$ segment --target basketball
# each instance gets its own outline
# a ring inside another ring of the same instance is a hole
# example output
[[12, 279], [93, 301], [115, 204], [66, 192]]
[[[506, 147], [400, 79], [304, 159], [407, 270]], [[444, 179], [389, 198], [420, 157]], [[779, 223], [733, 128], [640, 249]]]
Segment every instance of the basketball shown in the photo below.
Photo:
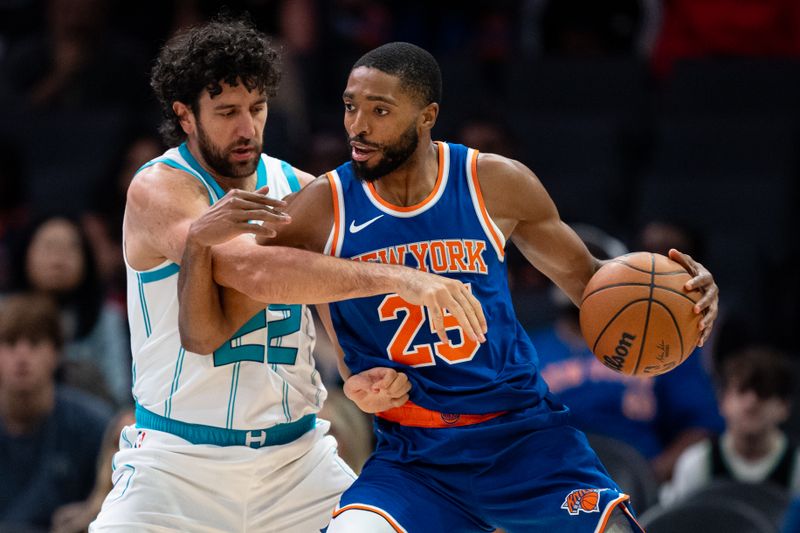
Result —
[[685, 291], [684, 284], [692, 277], [680, 264], [660, 254], [645, 252], [635, 252], [618, 257], [603, 265], [592, 277], [584, 290], [580, 311], [580, 324], [582, 333], [593, 354], [607, 367], [615, 371], [632, 376], [655, 376], [670, 371], [686, 360], [696, 346], [700, 336], [699, 323], [701, 315], [694, 313], [693, 307], [701, 295], [700, 291]]

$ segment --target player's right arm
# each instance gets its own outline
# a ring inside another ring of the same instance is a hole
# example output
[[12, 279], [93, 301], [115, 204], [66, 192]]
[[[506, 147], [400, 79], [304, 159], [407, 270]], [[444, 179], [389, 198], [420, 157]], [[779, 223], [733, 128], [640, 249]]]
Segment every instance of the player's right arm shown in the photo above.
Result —
[[[227, 209], [235, 213], [242, 203], [219, 202], [199, 215], [183, 213], [183, 221], [179, 226], [185, 263], [198, 267], [181, 273], [180, 290], [182, 308], [180, 324], [182, 341], [187, 349], [200, 353], [215, 349], [252, 316], [256, 307], [252, 300], [261, 304], [278, 303], [325, 303], [344, 299], [396, 292], [411, 303], [428, 307], [432, 316], [442, 316], [444, 308], [456, 316], [469, 338], [482, 339], [486, 325], [480, 305], [461, 282], [421, 272], [406, 267], [344, 260], [285, 246], [259, 246], [250, 234], [242, 234], [220, 243], [220, 235], [227, 238], [236, 233], [247, 233], [248, 228], [235, 227], [229, 232], [220, 229], [219, 225], [204, 222], [217, 210]], [[281, 245], [300, 246], [312, 242], [320, 252], [329, 232], [320, 221], [333, 221], [330, 186], [318, 180], [298, 193], [287, 209], [294, 220], [282, 229], [276, 242]], [[213, 281], [226, 288], [220, 300], [215, 288], [206, 283], [201, 291], [186, 283], [187, 276], [208, 275], [209, 270], [213, 271]], [[433, 322], [443, 341], [447, 340], [443, 320]], [[157, 207], [159, 213], [168, 212], [169, 201]], [[160, 227], [151, 225], [152, 231], [162, 231]], [[242, 218], [232, 214], [227, 220]]]
[[[213, 246], [205, 246], [202, 239], [194, 238], [204, 253], [212, 254], [214, 281], [264, 303], [314, 304], [394, 292], [411, 293], [412, 299], [425, 300], [449, 308], [454, 300], [455, 284], [423, 276], [418, 272], [403, 266], [363, 263], [335, 258], [303, 250], [281, 246], [259, 246], [249, 233], [259, 233], [254, 228]], [[139, 270], [152, 268], [167, 259], [181, 264], [189, 231], [195, 221], [207, 212], [211, 213], [203, 186], [189, 174], [161, 165], [155, 165], [138, 174], [129, 188], [125, 222], [126, 250], [131, 266]], [[278, 217], [254, 210], [251, 216], [278, 223]], [[214, 225], [207, 223], [205, 231], [214, 231]]]

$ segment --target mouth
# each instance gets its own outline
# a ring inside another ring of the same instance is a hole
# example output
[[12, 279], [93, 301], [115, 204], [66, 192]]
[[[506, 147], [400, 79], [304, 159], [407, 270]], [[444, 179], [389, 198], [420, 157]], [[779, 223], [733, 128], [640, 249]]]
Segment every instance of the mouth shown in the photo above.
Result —
[[375, 148], [370, 146], [355, 142], [351, 142], [351, 158], [355, 161], [364, 162], [370, 159], [378, 150]]
[[237, 161], [246, 161], [253, 158], [255, 152], [254, 148], [250, 147], [240, 147], [230, 151], [232, 158]]

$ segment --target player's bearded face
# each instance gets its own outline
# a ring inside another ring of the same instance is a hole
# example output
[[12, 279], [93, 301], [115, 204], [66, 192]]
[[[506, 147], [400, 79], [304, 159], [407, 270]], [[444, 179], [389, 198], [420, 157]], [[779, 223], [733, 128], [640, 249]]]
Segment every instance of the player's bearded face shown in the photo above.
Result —
[[206, 163], [219, 175], [231, 178], [243, 178], [251, 175], [256, 171], [262, 149], [262, 143], [257, 139], [240, 139], [223, 148], [217, 146], [211, 139], [198, 119], [197, 125], [198, 143], [201, 154]]
[[418, 145], [419, 139], [415, 123], [412, 123], [407, 129], [394, 144], [379, 144], [368, 142], [360, 136], [349, 137], [348, 141], [368, 146], [382, 153], [376, 164], [370, 165], [371, 160], [363, 161], [352, 160], [354, 171], [357, 178], [362, 181], [373, 182], [401, 167], [415, 151]]

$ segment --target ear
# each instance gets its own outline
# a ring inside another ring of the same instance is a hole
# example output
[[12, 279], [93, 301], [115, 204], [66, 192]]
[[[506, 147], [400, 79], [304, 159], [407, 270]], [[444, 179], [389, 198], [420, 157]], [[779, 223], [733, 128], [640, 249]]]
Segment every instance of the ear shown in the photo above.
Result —
[[173, 111], [178, 118], [184, 132], [187, 136], [195, 132], [195, 117], [191, 108], [187, 105], [179, 101], [175, 101], [172, 105]]
[[439, 109], [438, 103], [433, 102], [424, 107], [420, 115], [420, 127], [424, 129], [431, 130], [435, 124], [438, 117]]

